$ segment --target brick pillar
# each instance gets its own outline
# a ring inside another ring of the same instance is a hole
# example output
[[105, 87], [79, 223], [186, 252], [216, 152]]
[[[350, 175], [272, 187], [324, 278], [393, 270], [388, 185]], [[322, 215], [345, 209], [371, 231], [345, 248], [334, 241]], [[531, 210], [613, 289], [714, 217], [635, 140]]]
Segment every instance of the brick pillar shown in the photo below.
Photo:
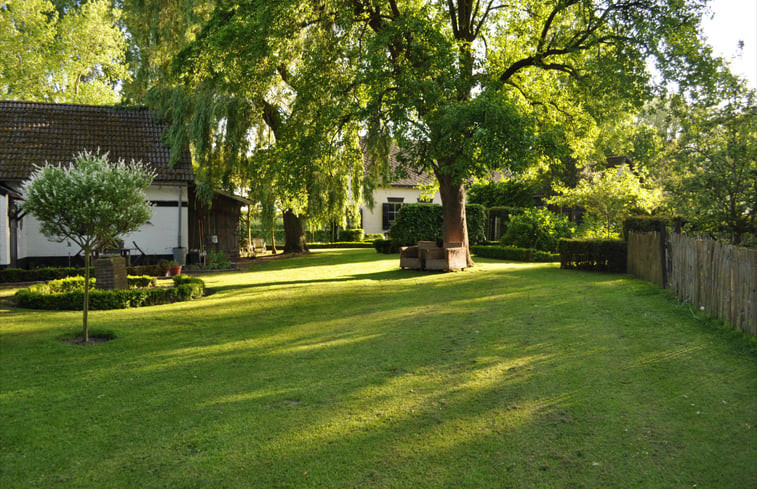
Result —
[[120, 256], [105, 256], [96, 259], [94, 264], [95, 268], [96, 288], [101, 290], [120, 289], [127, 289], [128, 287], [125, 259]]

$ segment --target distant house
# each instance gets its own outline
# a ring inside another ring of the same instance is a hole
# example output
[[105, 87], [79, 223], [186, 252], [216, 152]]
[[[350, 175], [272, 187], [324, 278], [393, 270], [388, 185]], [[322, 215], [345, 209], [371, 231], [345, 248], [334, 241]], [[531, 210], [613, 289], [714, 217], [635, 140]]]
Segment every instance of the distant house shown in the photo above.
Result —
[[[373, 195], [375, 205], [372, 209], [365, 205], [361, 207], [362, 228], [366, 234], [384, 234], [388, 232], [396, 217], [398, 211], [401, 206], [408, 203], [430, 203], [441, 204], [441, 198], [437, 190], [430, 200], [424, 200], [423, 186], [434, 182], [434, 178], [408, 169], [407, 176], [394, 178], [388, 186], [377, 188]], [[396, 174], [399, 164], [396, 157], [398, 150], [394, 148], [390, 156], [390, 163], [392, 174]]]
[[151, 221], [124, 238], [123, 253], [133, 262], [154, 262], [162, 258], [187, 258], [190, 263], [199, 260], [202, 253], [213, 250], [224, 251], [233, 258], [239, 255], [238, 224], [241, 206], [246, 205], [247, 200], [221, 192], [216, 193], [211, 206], [200, 205], [195, 198], [194, 176], [189, 151], [185, 149], [174, 166], [169, 165], [170, 149], [161, 141], [167, 126], [156, 119], [148, 109], [0, 101], [0, 267], [79, 264], [83, 262], [80, 249], [70, 242], [59, 243], [48, 240], [41, 234], [39, 223], [32, 217], [21, 212], [22, 184], [32, 173], [36, 165], [69, 163], [74, 155], [84, 150], [108, 154], [110, 160], [141, 161], [153, 169], [156, 176], [145, 196], [153, 204]]

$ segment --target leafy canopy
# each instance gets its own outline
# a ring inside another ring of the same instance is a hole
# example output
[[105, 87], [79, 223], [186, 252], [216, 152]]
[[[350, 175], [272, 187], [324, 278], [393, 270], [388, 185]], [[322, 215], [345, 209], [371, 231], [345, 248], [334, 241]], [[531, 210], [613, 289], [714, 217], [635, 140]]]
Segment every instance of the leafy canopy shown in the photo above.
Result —
[[101, 248], [119, 236], [133, 231], [149, 220], [152, 211], [145, 199], [145, 191], [152, 181], [154, 175], [142, 163], [109, 162], [107, 156], [83, 152], [74, 157], [72, 162], [67, 166], [46, 165], [38, 168], [24, 185], [22, 192], [24, 196], [23, 209], [35, 217], [41, 224], [41, 232], [50, 239], [59, 242], [69, 239], [85, 250], [90, 252]]
[[11, 0], [0, 3], [0, 97], [17, 100], [88, 104], [113, 104], [120, 100], [118, 86], [131, 78], [126, 64], [126, 37], [120, 26], [121, 11], [113, 7], [110, 0], [90, 0], [79, 5], [59, 9], [49, 0]]
[[606, 169], [583, 180], [575, 188], [556, 186], [555, 190], [558, 195], [547, 200], [551, 204], [573, 207], [583, 207], [589, 216], [596, 218], [602, 225], [605, 234], [608, 238], [621, 229], [623, 219], [634, 213], [644, 212], [649, 213], [658, 207], [662, 202], [662, 193], [660, 188], [648, 188], [643, 185], [639, 177], [625, 164], [619, 167]]
[[85, 342], [89, 341], [88, 317], [89, 301], [90, 255], [94, 251], [102, 248], [119, 236], [136, 230], [150, 218], [151, 210], [145, 199], [145, 191], [155, 176], [141, 163], [126, 164], [123, 160], [111, 164], [105, 155], [82, 152], [75, 156], [68, 166], [55, 166], [47, 164], [38, 168], [24, 184], [22, 191], [25, 199], [22, 205], [23, 210], [34, 216], [41, 224], [41, 232], [50, 239], [59, 242], [69, 239], [81, 247], [84, 255], [85, 269], [83, 308], [83, 338]]
[[679, 212], [685, 216], [695, 230], [738, 244], [750, 239], [757, 239], [757, 129], [757, 107], [754, 102], [755, 93], [733, 100], [719, 108], [690, 107], [683, 121], [681, 134], [670, 155], [675, 159], [679, 178], [672, 186]]

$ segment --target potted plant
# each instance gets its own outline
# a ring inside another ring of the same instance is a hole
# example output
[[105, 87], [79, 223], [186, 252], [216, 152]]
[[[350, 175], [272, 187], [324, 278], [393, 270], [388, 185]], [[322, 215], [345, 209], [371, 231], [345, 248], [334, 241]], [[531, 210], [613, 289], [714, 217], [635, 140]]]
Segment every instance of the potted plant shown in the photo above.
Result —
[[170, 260], [168, 266], [169, 264], [169, 272], [170, 276], [173, 276], [180, 275], [182, 270], [182, 265], [180, 265], [178, 261], [172, 260]]

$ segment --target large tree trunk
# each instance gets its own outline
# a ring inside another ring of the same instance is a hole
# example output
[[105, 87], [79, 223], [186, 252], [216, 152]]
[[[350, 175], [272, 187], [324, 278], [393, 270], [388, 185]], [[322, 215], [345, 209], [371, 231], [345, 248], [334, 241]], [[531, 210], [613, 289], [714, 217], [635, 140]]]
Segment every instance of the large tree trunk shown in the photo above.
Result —
[[308, 251], [305, 235], [304, 228], [301, 217], [295, 214], [291, 209], [288, 209], [283, 212], [283, 219], [285, 238], [285, 242], [284, 253], [300, 253]]
[[474, 265], [470, 252], [466, 218], [465, 203], [466, 199], [465, 194], [465, 189], [462, 183], [455, 182], [452, 178], [437, 172], [437, 177], [439, 184], [439, 190], [443, 207], [443, 239], [444, 243], [462, 243], [466, 250], [467, 263], [469, 267]]

